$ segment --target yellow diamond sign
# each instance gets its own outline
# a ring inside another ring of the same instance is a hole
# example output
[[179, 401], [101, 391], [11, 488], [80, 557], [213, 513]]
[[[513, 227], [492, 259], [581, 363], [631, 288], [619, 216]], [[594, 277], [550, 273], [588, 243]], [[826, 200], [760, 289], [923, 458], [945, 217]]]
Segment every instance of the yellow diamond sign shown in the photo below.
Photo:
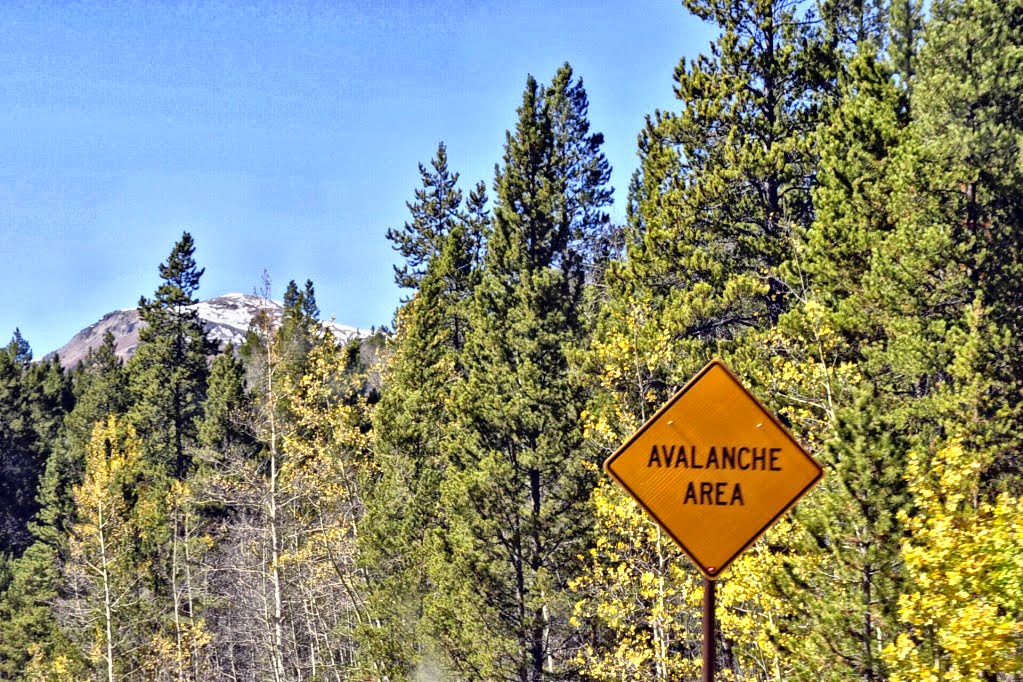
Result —
[[741, 383], [720, 360], [714, 360], [705, 367], [605, 462], [604, 468], [678, 544], [708, 578], [715, 578], [822, 478], [823, 471], [779, 421]]

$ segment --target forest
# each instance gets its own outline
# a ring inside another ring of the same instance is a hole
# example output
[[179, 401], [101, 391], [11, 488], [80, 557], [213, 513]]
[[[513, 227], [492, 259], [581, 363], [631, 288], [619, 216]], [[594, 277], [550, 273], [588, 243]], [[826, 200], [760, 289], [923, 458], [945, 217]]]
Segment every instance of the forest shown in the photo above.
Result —
[[410, 193], [408, 221], [389, 230], [402, 297], [391, 330], [341, 344], [323, 328], [312, 282], [285, 287], [283, 316], [257, 315], [242, 346], [216, 349], [191, 311], [203, 273], [187, 231], [159, 267], [160, 287], [137, 303], [144, 326], [135, 355], [122, 363], [109, 337], [75, 368], [63, 370], [57, 358], [37, 360], [19, 331], [0, 352], [0, 680], [35, 681], [685, 681], [699, 678], [701, 574], [600, 468], [601, 462], [713, 357], [722, 358], [826, 469], [821, 483], [718, 580], [718, 679], [739, 681], [988, 682], [1023, 680], [1023, 1], [1009, 0], [683, 0], [682, 7], [715, 28], [712, 44], [674, 69], [675, 106], [638, 120], [637, 169], [616, 222], [603, 136], [591, 128], [584, 80], [567, 63], [543, 81], [529, 76], [493, 178], [466, 183], [441, 142]]

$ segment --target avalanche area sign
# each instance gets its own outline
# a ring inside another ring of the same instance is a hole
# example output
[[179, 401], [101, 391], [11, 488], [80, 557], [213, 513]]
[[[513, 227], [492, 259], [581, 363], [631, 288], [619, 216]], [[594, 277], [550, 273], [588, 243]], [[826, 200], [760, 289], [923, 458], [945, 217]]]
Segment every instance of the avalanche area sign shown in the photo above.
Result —
[[707, 578], [714, 580], [739, 556], [822, 478], [823, 470], [773, 414], [762, 405], [720, 360], [715, 359], [700, 371], [603, 464], [605, 469], [683, 549]]

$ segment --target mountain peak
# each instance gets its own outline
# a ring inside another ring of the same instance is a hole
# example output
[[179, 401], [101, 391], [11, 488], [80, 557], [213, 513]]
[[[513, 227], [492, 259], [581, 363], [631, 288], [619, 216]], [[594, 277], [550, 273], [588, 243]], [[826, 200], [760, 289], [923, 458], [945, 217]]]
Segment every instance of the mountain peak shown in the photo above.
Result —
[[[188, 308], [196, 311], [204, 324], [208, 337], [221, 347], [231, 343], [237, 346], [242, 342], [255, 315], [264, 310], [275, 320], [279, 320], [284, 308], [282, 303], [252, 294], [229, 293], [196, 303]], [[80, 331], [56, 352], [65, 368], [73, 367], [86, 358], [90, 350], [100, 346], [107, 331], [113, 333], [117, 355], [125, 361], [134, 354], [139, 342], [139, 329], [142, 324], [136, 309], [130, 308], [107, 313], [100, 320]], [[367, 336], [370, 332], [354, 327], [324, 321], [325, 326], [340, 340]]]

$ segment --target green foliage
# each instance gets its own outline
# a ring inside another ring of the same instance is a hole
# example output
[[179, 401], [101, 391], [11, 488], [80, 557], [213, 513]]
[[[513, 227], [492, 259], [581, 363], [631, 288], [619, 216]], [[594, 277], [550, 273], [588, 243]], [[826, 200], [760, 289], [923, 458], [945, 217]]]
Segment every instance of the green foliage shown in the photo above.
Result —
[[916, 58], [919, 48], [924, 23], [923, 0], [891, 0], [889, 10], [889, 52], [891, 61], [900, 81], [907, 90], [911, 90], [916, 66]]
[[293, 279], [288, 285], [284, 297], [284, 311], [276, 335], [276, 339], [282, 364], [281, 371], [294, 379], [301, 376], [306, 369], [305, 363], [311, 349], [322, 333], [312, 280], [307, 280], [301, 292]]
[[853, 319], [843, 325], [843, 331], [854, 333], [863, 325], [856, 295], [861, 292], [863, 275], [870, 269], [872, 250], [892, 230], [895, 217], [888, 209], [893, 188], [889, 176], [893, 171], [893, 153], [902, 139], [908, 121], [907, 104], [885, 66], [868, 50], [854, 55], [840, 84], [840, 101], [818, 131], [819, 166], [813, 193], [815, 220], [808, 228], [804, 248], [795, 265], [811, 279], [813, 290], [842, 317]]
[[866, 361], [876, 349], [892, 311], [865, 299], [865, 281], [873, 277], [874, 249], [896, 230], [896, 217], [890, 209], [895, 187], [891, 177], [908, 122], [906, 100], [871, 44], [861, 43], [840, 74], [837, 100], [817, 132], [820, 157], [813, 195], [816, 218], [800, 236], [786, 270], [797, 305], [780, 319], [777, 328], [761, 338], [767, 351], [753, 355], [764, 369], [761, 379], [779, 399], [783, 414], [824, 463], [829, 474], [818, 491], [795, 512], [803, 532], [793, 537], [798, 551], [780, 557], [782, 569], [773, 584], [777, 594], [788, 600], [798, 600], [810, 606], [779, 622], [779, 640], [797, 679], [885, 679], [885, 669], [879, 654], [897, 629], [893, 604], [901, 588], [899, 546], [902, 530], [895, 513], [906, 503], [902, 478], [907, 443], [900, 403], [883, 376], [887, 363]]
[[[795, 537], [793, 552], [782, 557], [782, 570], [774, 577], [779, 595], [798, 602], [804, 607], [779, 626], [779, 631], [787, 636], [782, 650], [793, 666], [796, 679], [856, 679], [885, 680], [887, 672], [880, 653], [898, 631], [895, 606], [903, 585], [899, 549], [904, 529], [897, 515], [909, 506], [903, 478], [907, 445], [900, 439], [896, 420], [882, 410], [880, 401], [871, 392], [864, 392], [840, 410], [833, 424], [833, 434], [820, 455], [826, 464], [827, 476], [810, 500], [803, 502], [794, 514], [805, 534]], [[823, 652], [831, 652], [823, 664]]]
[[249, 442], [242, 426], [247, 403], [244, 382], [244, 369], [240, 360], [235, 357], [233, 347], [229, 346], [223, 354], [216, 357], [211, 364], [207, 396], [202, 418], [198, 425], [198, 439], [202, 445], [212, 449], [223, 450]]
[[[975, 417], [1001, 420], [1019, 415], [1020, 340], [1023, 335], [1023, 318], [1018, 300], [1023, 282], [1023, 213], [1020, 190], [1023, 174], [1019, 161], [1023, 122], [1018, 105], [1023, 81], [1021, 5], [978, 1], [963, 3], [936, 3], [920, 57], [914, 107], [922, 142], [921, 162], [927, 165], [926, 188], [935, 196], [936, 212], [966, 256], [960, 266], [966, 273], [965, 292], [957, 302], [962, 325], [981, 338], [983, 359], [962, 372], [963, 361], [953, 372], [960, 384], [973, 385], [978, 374], [991, 381]], [[971, 437], [973, 444], [985, 448], [993, 446], [1007, 453], [994, 463], [1002, 471], [1018, 468], [1019, 437], [996, 428]], [[953, 404], [951, 411], [958, 413], [963, 407]], [[969, 391], [976, 396], [985, 391]]]
[[10, 343], [0, 350], [0, 501], [0, 553], [20, 555], [32, 541], [29, 524], [39, 507], [36, 497], [47, 460], [58, 447], [62, 420], [74, 403], [68, 379], [56, 358], [33, 363], [30, 346], [16, 329]]
[[608, 221], [603, 209], [610, 201], [608, 164], [600, 151], [602, 136], [589, 132], [586, 93], [566, 63], [547, 87], [528, 78], [515, 130], [507, 134], [503, 165], [497, 174], [494, 219], [487, 232], [482, 271], [473, 297], [463, 358], [465, 377], [453, 395], [451, 441], [446, 447], [448, 473], [440, 485], [440, 530], [433, 534], [429, 571], [436, 588], [427, 598], [427, 615], [450, 667], [465, 679], [543, 679], [571, 673], [578, 635], [569, 622], [571, 603], [566, 584], [578, 571], [579, 554], [591, 543], [588, 498], [595, 474], [582, 458], [579, 417], [586, 395], [578, 377], [570, 374], [566, 352], [586, 339], [580, 312], [585, 264], [594, 234]]
[[94, 425], [112, 415], [119, 416], [126, 412], [130, 400], [123, 363], [116, 355], [114, 336], [107, 331], [100, 347], [90, 350], [86, 358], [73, 373], [74, 408], [64, 418], [61, 443], [50, 453], [40, 485], [38, 499], [41, 508], [33, 528], [34, 534], [53, 546], [63, 548], [74, 516], [74, 506], [71, 493], [73, 487], [81, 482], [85, 453]]
[[396, 282], [400, 287], [414, 289], [418, 288], [429, 260], [439, 252], [445, 237], [461, 220], [462, 191], [456, 186], [460, 175], [449, 171], [446, 146], [441, 142], [431, 163], [432, 171], [420, 163], [419, 170], [422, 180], [422, 188], [415, 190], [415, 200], [406, 204], [413, 219], [399, 229], [388, 229], [386, 235], [405, 262], [399, 266], [394, 266]]
[[84, 674], [84, 659], [60, 629], [53, 606], [58, 597], [60, 575], [56, 551], [46, 543], [36, 542], [27, 549], [23, 555], [0, 570], [0, 680], [23, 680], [34, 679], [29, 674], [29, 668], [40, 665], [43, 661], [58, 662], [71, 674]]
[[[361, 523], [361, 556], [370, 580], [369, 607], [374, 625], [362, 628], [361, 642], [381, 674], [407, 680], [431, 655], [429, 637], [422, 626], [423, 600], [431, 588], [426, 569], [429, 535], [438, 528], [440, 484], [448, 470], [444, 444], [451, 436], [451, 387], [464, 377], [462, 353], [470, 327], [468, 305], [479, 276], [480, 245], [489, 220], [486, 192], [480, 183], [457, 210], [453, 222], [439, 214], [431, 218], [444, 234], [431, 236], [439, 242], [423, 266], [416, 291], [397, 312], [397, 328], [384, 374], [384, 390], [373, 418], [376, 475], [365, 496], [366, 514]], [[447, 165], [442, 146], [432, 165], [437, 168]], [[417, 196], [428, 190], [431, 179], [424, 177], [424, 188]]]
[[143, 436], [148, 458], [155, 464], [166, 468], [178, 478], [184, 477], [189, 465], [187, 447], [196, 441], [196, 421], [205, 398], [208, 373], [207, 357], [214, 351], [196, 311], [187, 308], [198, 302], [194, 297], [204, 270], [197, 268], [194, 258], [194, 240], [186, 231], [173, 248], [166, 262], [159, 266], [161, 282], [153, 299], [141, 298], [138, 307], [142, 324], [139, 347], [127, 366], [133, 403], [129, 413], [134, 424]]

